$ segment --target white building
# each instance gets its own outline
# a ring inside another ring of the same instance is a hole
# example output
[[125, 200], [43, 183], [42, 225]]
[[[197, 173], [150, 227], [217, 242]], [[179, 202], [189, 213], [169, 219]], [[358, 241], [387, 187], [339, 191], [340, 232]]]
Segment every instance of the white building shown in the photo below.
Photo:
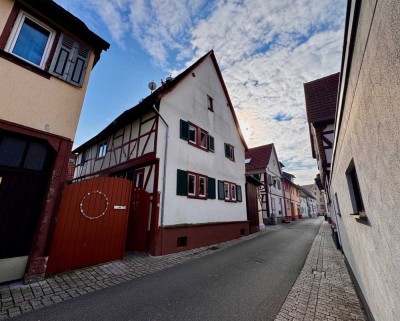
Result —
[[280, 222], [285, 215], [284, 210], [285, 212], [282, 180], [282, 169], [273, 143], [249, 149], [246, 153], [246, 175], [252, 175], [263, 183], [261, 187], [261, 208], [263, 220], [260, 224], [266, 224]]
[[78, 155], [75, 179], [81, 179], [97, 176], [115, 176], [124, 177], [133, 181], [137, 187], [142, 188], [152, 195], [152, 204], [147, 231], [146, 247], [151, 254], [160, 255], [213, 244], [246, 235], [249, 231], [244, 190], [245, 184], [245, 152], [247, 148], [225, 85], [213, 51], [212, 50], [175, 78], [168, 78], [162, 86], [134, 107], [126, 111], [95, 137], [76, 149]]
[[303, 185], [300, 187], [303, 188], [307, 190], [315, 199], [315, 201], [317, 209], [317, 215], [323, 216], [327, 213], [326, 206], [325, 198], [325, 194], [324, 190], [320, 190], [316, 184], [314, 183], [315, 184]]
[[301, 186], [300, 187], [301, 209], [303, 217], [305, 217], [314, 218], [318, 216], [318, 208], [315, 197], [308, 189]]
[[343, 55], [335, 124], [335, 139], [333, 153], [330, 190], [331, 212], [339, 235], [343, 251], [351, 271], [364, 306], [370, 320], [400, 321], [400, 285], [398, 274], [400, 267], [400, 228], [399, 211], [400, 189], [400, 173], [398, 165], [400, 158], [400, 97], [399, 82], [400, 68], [399, 59], [400, 37], [400, 2], [396, 0], [378, 1], [361, 1], [350, 0], [348, 4], [344, 40]]

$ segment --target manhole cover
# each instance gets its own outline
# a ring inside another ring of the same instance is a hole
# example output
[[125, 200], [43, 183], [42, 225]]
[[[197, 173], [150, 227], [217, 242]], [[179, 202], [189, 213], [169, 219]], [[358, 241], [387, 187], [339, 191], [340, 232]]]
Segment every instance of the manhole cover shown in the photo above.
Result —
[[312, 273], [315, 275], [318, 275], [322, 277], [326, 277], [326, 271], [321, 271], [314, 269], [312, 269]]

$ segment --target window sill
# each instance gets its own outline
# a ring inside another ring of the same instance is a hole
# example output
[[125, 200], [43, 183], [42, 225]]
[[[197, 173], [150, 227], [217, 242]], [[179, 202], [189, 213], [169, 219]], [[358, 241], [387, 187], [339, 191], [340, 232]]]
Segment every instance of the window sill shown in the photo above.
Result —
[[354, 217], [356, 221], [357, 222], [368, 225], [370, 225], [368, 218], [365, 212], [359, 212], [355, 213], [351, 213], [350, 215]]
[[206, 200], [207, 200], [207, 197], [203, 196], [188, 195], [187, 198], [193, 199]]
[[51, 75], [49, 72], [27, 62], [10, 53], [3, 50], [0, 50], [0, 57], [28, 70], [37, 74], [47, 79], [50, 79]]

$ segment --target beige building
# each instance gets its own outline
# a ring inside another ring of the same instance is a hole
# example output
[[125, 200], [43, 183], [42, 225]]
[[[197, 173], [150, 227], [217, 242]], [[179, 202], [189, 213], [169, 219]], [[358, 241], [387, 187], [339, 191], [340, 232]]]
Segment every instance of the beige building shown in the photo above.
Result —
[[400, 321], [400, 285], [398, 274], [400, 267], [400, 225], [398, 205], [400, 198], [400, 175], [398, 164], [400, 157], [400, 89], [400, 61], [399, 57], [400, 39], [400, 2], [396, 0], [378, 1], [357, 1], [353, 0], [348, 2], [347, 23], [344, 37], [344, 48], [335, 125], [335, 139], [333, 153], [330, 195], [332, 206], [332, 218], [336, 221], [343, 251], [356, 282], [370, 320]]
[[62, 185], [67, 174], [69, 158], [91, 70], [99, 59], [101, 51], [109, 49], [108, 43], [88, 29], [84, 23], [51, 0], [1, 0], [0, 5], [0, 198], [0, 282], [22, 278], [25, 273], [30, 276], [44, 273], [47, 260], [48, 247]]

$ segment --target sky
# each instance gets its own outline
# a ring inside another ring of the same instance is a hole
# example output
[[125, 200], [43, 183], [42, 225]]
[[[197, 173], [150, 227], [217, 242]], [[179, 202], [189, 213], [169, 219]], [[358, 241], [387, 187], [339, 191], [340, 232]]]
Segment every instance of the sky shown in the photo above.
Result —
[[56, 0], [56, 2], [85, 22], [90, 29], [109, 42], [111, 46], [107, 52], [103, 52], [100, 60], [92, 71], [75, 140], [75, 148], [95, 135], [122, 113], [150, 94], [148, 83], [153, 81], [160, 85], [161, 79], [178, 74], [210, 50], [214, 51], [248, 146], [254, 147], [274, 142], [280, 162], [285, 165], [284, 170], [295, 175], [297, 184], [313, 184], [317, 169], [316, 160], [312, 158], [304, 98], [303, 83], [338, 72], [340, 68], [346, 5], [345, 0], [120, 0]]

